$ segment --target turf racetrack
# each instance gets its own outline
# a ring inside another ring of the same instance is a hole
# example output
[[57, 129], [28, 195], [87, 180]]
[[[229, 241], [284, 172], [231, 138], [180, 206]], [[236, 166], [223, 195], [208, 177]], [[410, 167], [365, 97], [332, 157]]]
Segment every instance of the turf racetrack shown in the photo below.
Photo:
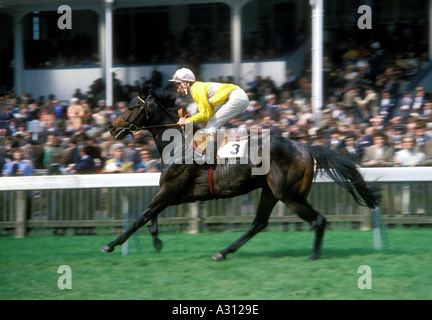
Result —
[[[228, 256], [227, 260], [220, 262], [213, 261], [211, 255], [229, 244], [240, 235], [240, 231], [210, 232], [193, 235], [183, 233], [161, 233], [164, 244], [162, 252], [158, 253], [153, 249], [150, 236], [143, 233], [129, 240], [129, 254], [124, 257], [120, 246], [111, 254], [102, 253], [99, 248], [114, 239], [114, 235], [78, 236], [58, 236], [34, 235], [21, 239], [5, 236], [0, 236], [0, 299], [157, 299], [205, 300], [234, 299], [238, 300], [333, 299], [432, 299], [432, 229], [392, 229], [387, 232], [392, 250], [375, 251], [372, 231], [340, 230], [329, 230], [325, 235], [322, 259], [315, 261], [308, 260], [312, 247], [314, 233], [310, 231], [297, 232], [268, 231], [259, 234], [236, 253]], [[59, 289], [58, 282], [63, 273], [57, 273], [60, 265], [70, 265], [72, 289]], [[359, 282], [365, 284], [365, 272], [357, 273], [362, 265], [370, 266], [372, 289], [359, 289]], [[136, 244], [136, 239], [142, 245], [142, 251]]]

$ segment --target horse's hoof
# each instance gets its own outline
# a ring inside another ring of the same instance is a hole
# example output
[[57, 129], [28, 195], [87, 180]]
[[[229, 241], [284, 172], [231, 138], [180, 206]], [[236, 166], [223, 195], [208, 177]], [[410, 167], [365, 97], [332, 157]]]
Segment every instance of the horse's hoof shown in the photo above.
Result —
[[224, 255], [220, 252], [219, 252], [215, 254], [211, 257], [216, 261], [221, 261], [226, 259], [225, 255]]
[[310, 260], [314, 261], [319, 260], [320, 256], [317, 254], [313, 254], [310, 256]]
[[101, 251], [106, 253], [113, 252], [114, 250], [114, 248], [108, 245], [107, 245], [103, 247], [102, 246]]
[[159, 252], [161, 251], [163, 246], [163, 242], [159, 239], [154, 239], [153, 242], [154, 246], [158, 253]]

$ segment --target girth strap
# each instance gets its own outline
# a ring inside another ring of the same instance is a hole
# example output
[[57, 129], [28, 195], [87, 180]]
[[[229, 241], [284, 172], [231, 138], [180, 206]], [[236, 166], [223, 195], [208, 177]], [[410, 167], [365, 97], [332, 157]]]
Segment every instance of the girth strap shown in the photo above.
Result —
[[213, 168], [211, 165], [208, 170], [208, 176], [209, 188], [210, 194], [214, 199], [215, 195], [214, 192], [213, 175]]

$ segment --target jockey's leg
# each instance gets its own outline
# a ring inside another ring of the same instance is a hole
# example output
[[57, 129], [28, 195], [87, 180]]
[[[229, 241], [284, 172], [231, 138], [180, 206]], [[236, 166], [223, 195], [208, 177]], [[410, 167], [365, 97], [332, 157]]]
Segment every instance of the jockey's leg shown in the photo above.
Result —
[[224, 105], [222, 105], [212, 118], [211, 118], [207, 124], [207, 129], [211, 132], [215, 132], [229, 121], [237, 116], [242, 112], [248, 107], [249, 101], [248, 97], [244, 90], [239, 88], [231, 92], [227, 101]]

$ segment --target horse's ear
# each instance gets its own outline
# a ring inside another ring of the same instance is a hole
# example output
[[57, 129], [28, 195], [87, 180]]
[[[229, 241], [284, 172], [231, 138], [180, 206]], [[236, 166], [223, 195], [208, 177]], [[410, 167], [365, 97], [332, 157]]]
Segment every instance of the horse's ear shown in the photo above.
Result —
[[153, 84], [149, 83], [145, 83], [142, 87], [138, 92], [139, 92], [140, 97], [144, 98], [153, 93]]
[[133, 97], [128, 107], [129, 110], [131, 110], [137, 106], [139, 99], [142, 99], [140, 95], [136, 96], [138, 97]]

